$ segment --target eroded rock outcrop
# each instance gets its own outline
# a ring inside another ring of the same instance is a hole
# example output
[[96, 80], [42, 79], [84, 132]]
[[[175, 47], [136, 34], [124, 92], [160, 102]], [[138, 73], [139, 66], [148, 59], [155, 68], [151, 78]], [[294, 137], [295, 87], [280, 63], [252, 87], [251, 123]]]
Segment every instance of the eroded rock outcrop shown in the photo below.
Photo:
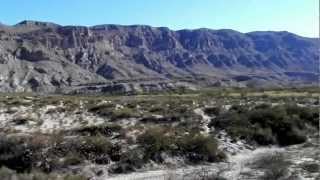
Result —
[[[136, 82], [153, 82], [155, 87], [163, 87], [160, 82], [187, 82], [199, 87], [220, 84], [240, 86], [268, 84], [269, 85], [303, 85], [315, 83], [319, 72], [317, 47], [319, 47], [319, 40], [301, 37], [288, 32], [254, 32], [245, 34], [231, 30], [218, 30], [202, 29], [173, 31], [167, 28], [156, 28], [148, 26], [136, 26], [102, 25], [90, 27], [72, 26], [61, 26], [53, 23], [30, 21], [24, 21], [14, 26], [0, 26], [0, 91], [12, 92], [25, 91], [62, 92], [76, 89], [82, 92], [89, 88], [93, 84], [104, 84], [108, 87], [108, 83], [122, 83], [129, 87], [135, 87]], [[103, 88], [96, 91], [106, 91]]]

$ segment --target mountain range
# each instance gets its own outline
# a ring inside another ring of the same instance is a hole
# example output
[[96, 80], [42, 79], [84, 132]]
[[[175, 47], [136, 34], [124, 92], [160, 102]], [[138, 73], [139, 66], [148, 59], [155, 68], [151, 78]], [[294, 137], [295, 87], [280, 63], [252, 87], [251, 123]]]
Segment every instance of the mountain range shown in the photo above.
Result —
[[62, 26], [54, 23], [34, 21], [24, 21], [12, 26], [0, 24], [0, 92], [7, 92], [75, 93], [105, 92], [125, 92], [163, 90], [183, 87], [193, 89], [216, 86], [255, 87], [275, 86], [279, 87], [292, 86], [304, 86], [315, 85], [319, 78], [319, 39], [303, 37], [284, 31], [279, 32], [265, 31], [243, 33], [228, 29], [216, 30], [207, 29], [183, 30], [174, 31], [164, 27], [154, 27], [142, 25], [123, 26], [119, 25], [75, 26]]

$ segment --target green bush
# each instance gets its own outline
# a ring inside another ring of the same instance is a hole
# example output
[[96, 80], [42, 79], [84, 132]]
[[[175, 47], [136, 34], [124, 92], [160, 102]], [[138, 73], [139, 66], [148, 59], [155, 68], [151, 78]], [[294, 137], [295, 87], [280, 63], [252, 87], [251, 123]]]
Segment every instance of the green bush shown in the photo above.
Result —
[[28, 147], [24, 145], [20, 142], [14, 139], [12, 139], [5, 137], [1, 137], [0, 140], [0, 167], [4, 166], [17, 171], [19, 172], [23, 172], [31, 170], [32, 166], [32, 154], [28, 148]]
[[39, 172], [31, 171], [33, 172], [27, 173], [18, 173], [12, 170], [5, 168], [1, 168], [0, 170], [0, 174], [1, 180], [42, 180], [85, 180], [89, 179], [85, 177], [80, 175], [64, 175], [50, 174], [46, 174]]
[[146, 162], [145, 158], [144, 157], [145, 152], [141, 149], [137, 148], [130, 150], [122, 154], [119, 162], [118, 162], [109, 169], [109, 172], [112, 173], [126, 173], [134, 171], [134, 170], [142, 168], [142, 167]]
[[149, 129], [144, 133], [137, 138], [137, 140], [141, 147], [145, 149], [145, 159], [150, 160], [148, 159], [152, 159], [156, 161], [163, 161], [160, 157], [160, 153], [163, 152], [167, 152], [171, 150], [172, 150], [172, 146], [174, 145], [174, 138], [170, 137], [167, 133], [165, 129], [163, 128], [155, 127], [157, 128], [153, 128]]
[[113, 110], [115, 106], [112, 104], [101, 104], [97, 105], [93, 104], [89, 104], [87, 108], [88, 108], [88, 112], [94, 113], [98, 115], [104, 117], [113, 115], [112, 114]]
[[60, 144], [58, 144], [52, 148], [48, 154], [50, 154], [56, 157], [69, 158], [67, 157], [71, 154], [69, 153], [76, 155], [75, 157], [70, 159], [71, 160], [65, 163], [68, 164], [68, 162], [75, 163], [79, 163], [85, 160], [89, 160], [93, 162], [97, 161], [98, 163], [102, 162], [102, 158], [107, 159], [109, 159], [111, 155], [113, 155], [115, 146], [111, 143], [107, 137], [100, 135], [95, 136], [79, 137], [78, 138], [78, 139], [67, 140]]
[[134, 109], [128, 108], [123, 108], [116, 110], [112, 111], [111, 118], [111, 120], [123, 119], [128, 118], [138, 117], [139, 115]]
[[270, 154], [263, 155], [254, 162], [253, 163], [253, 167], [264, 171], [264, 175], [260, 178], [262, 179], [269, 180], [273, 179], [274, 180], [280, 179], [287, 176], [289, 172], [289, 167], [291, 163], [292, 162], [288, 161], [284, 155], [280, 153]]
[[112, 144], [109, 140], [108, 138], [98, 135], [100, 136], [93, 136], [85, 137], [78, 150], [81, 154], [86, 156], [87, 158], [96, 157], [96, 156], [108, 154], [108, 153], [112, 148]]
[[83, 160], [80, 155], [74, 153], [70, 153], [66, 155], [62, 163], [63, 163], [64, 166], [69, 167], [67, 166], [72, 166], [81, 164]]
[[95, 125], [82, 127], [75, 130], [73, 131], [75, 132], [83, 135], [94, 136], [101, 135], [108, 136], [112, 136], [114, 132], [119, 132], [123, 129], [122, 128], [120, 125], [114, 124], [102, 124], [100, 125]]
[[163, 161], [161, 153], [166, 153], [173, 156], [183, 156], [187, 158], [190, 162], [195, 163], [203, 162], [207, 161], [210, 162], [219, 161], [225, 158], [224, 154], [218, 150], [218, 144], [215, 138], [211, 136], [205, 136], [199, 133], [184, 134], [183, 131], [176, 130], [172, 132], [164, 128], [153, 128], [148, 130], [140, 136], [138, 138], [138, 142], [144, 150], [144, 159], [147, 160], [151, 159], [158, 162], [162, 162]]
[[178, 141], [177, 145], [182, 153], [182, 154], [186, 155], [189, 161], [194, 162], [201, 162], [206, 161], [211, 162], [218, 161], [221, 156], [219, 153], [218, 148], [218, 144], [214, 137], [201, 135], [202, 134], [189, 134], [191, 135], [186, 135], [180, 138]]
[[310, 108], [306, 108], [290, 105], [284, 105], [272, 107], [266, 104], [259, 105], [251, 109], [245, 106], [234, 106], [227, 112], [220, 115], [209, 124], [209, 126], [213, 126], [219, 129], [225, 129], [232, 137], [247, 140], [262, 145], [274, 144], [285, 145], [283, 146], [302, 143], [306, 141], [306, 132], [310, 125], [317, 128], [316, 123], [318, 120], [318, 116], [314, 109]]
[[302, 164], [302, 168], [310, 173], [315, 173], [320, 171], [320, 165], [316, 163], [307, 162], [307, 163]]
[[271, 129], [269, 128], [257, 128], [253, 134], [252, 139], [258, 143], [258, 144], [262, 145], [266, 145], [275, 144], [277, 142], [276, 138], [273, 134]]
[[204, 109], [204, 111], [207, 115], [212, 116], [216, 116], [220, 114], [221, 110], [221, 108], [219, 107], [208, 107]]

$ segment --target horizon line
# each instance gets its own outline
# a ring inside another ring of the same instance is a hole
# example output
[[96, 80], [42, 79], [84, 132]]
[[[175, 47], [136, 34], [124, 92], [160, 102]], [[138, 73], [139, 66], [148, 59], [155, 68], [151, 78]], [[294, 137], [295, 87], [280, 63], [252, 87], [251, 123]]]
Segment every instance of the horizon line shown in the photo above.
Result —
[[146, 24], [117, 24], [113, 23], [107, 24], [109, 23], [103, 24], [90, 25], [70, 24], [61, 24], [54, 22], [50, 21], [32, 20], [23, 20], [11, 25], [3, 23], [0, 20], [0, 25], [8, 26], [10, 27], [14, 27], [18, 25], [22, 24], [26, 22], [45, 23], [49, 23], [53, 25], [56, 25], [62, 27], [85, 27], [90, 28], [100, 26], [113, 26], [111, 25], [118, 26], [128, 27], [135, 26], [144, 26], [154, 28], [166, 28], [172, 31], [180, 31], [187, 30], [191, 31], [200, 30], [210, 30], [214, 31], [227, 30], [233, 31], [244, 34], [248, 34], [258, 32], [274, 32], [279, 33], [284, 32], [294, 34], [294, 35], [306, 38], [319, 39], [319, 36], [306, 36], [291, 32], [287, 30], [256, 30], [245, 32], [237, 30], [230, 28], [216, 28], [218, 29], [205, 27], [193, 28], [184, 28], [178, 29], [172, 28], [168, 26], [154, 26]]

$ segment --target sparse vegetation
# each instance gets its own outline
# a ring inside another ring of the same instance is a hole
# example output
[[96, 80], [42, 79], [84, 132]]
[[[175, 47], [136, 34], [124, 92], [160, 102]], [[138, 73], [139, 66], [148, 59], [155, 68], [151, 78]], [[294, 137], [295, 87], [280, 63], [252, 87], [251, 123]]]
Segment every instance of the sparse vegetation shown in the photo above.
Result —
[[287, 160], [287, 159], [283, 154], [279, 153], [275, 153], [275, 154], [268, 155], [270, 154], [263, 155], [254, 162], [253, 165], [254, 168], [261, 169], [264, 171], [264, 175], [261, 178], [261, 179], [268, 180], [272, 179], [275, 180], [283, 179], [285, 177], [289, 174], [289, 167], [291, 163], [291, 162]]
[[304, 133], [311, 124], [316, 129], [315, 122], [318, 120], [319, 116], [315, 109], [300, 107], [293, 105], [281, 105], [272, 107], [269, 105], [259, 105], [251, 109], [245, 106], [233, 106], [230, 111], [221, 115], [211, 122], [211, 126], [213, 126], [221, 129], [225, 129], [235, 138], [243, 139], [263, 145], [273, 144], [277, 143], [281, 145], [287, 145], [298, 144], [306, 141], [306, 134]]
[[204, 112], [209, 115], [212, 116], [216, 116], [220, 114], [222, 110], [221, 111], [221, 107], [208, 107], [204, 109]]
[[[254, 148], [260, 145], [272, 145], [276, 144], [284, 146], [305, 142], [309, 135], [317, 131], [318, 119], [318, 101], [315, 95], [317, 91], [313, 90], [312, 93], [284, 90], [261, 91], [234, 89], [227, 89], [220, 90], [193, 91], [182, 94], [172, 92], [132, 96], [51, 96], [45, 97], [20, 95], [15, 97], [0, 95], [0, 106], [3, 118], [1, 129], [4, 134], [0, 139], [0, 167], [9, 172], [19, 180], [23, 177], [37, 179], [37, 177], [55, 180], [56, 174], [72, 169], [76, 172], [80, 172], [81, 168], [89, 164], [95, 164], [108, 167], [109, 173], [126, 173], [146, 168], [155, 164], [163, 166], [181, 166], [187, 164], [193, 165], [226, 160], [224, 145], [217, 142], [220, 132], [226, 133], [227, 138], [232, 137], [230, 142], [244, 148], [248, 145]], [[280, 163], [280, 158], [267, 158], [260, 164], [275, 164], [276, 169], [269, 167], [264, 167], [264, 178], [277, 178], [286, 173], [285, 163]], [[316, 172], [320, 168], [314, 163], [305, 163], [298, 166], [305, 172], [311, 173]], [[214, 127], [214, 131], [206, 129], [207, 121], [203, 119], [202, 114], [194, 110], [200, 108], [211, 120], [210, 127]], [[69, 175], [62, 178], [69, 179], [76, 179], [81, 177]], [[212, 179], [222, 179], [220, 175], [213, 174]]]
[[26, 172], [31, 170], [32, 164], [31, 153], [26, 145], [22, 144], [22, 142], [15, 139], [9, 138], [2, 136], [0, 139], [0, 167], [4, 166], [17, 171], [20, 172]]
[[316, 163], [308, 162], [303, 164], [302, 163], [302, 168], [308, 172], [311, 173], [315, 173], [320, 171], [320, 165]]
[[65, 175], [51, 174], [47, 174], [40, 172], [21, 173], [18, 173], [14, 171], [4, 167], [3, 166], [0, 170], [0, 176], [2, 180], [13, 180], [11, 179], [20, 180], [86, 180], [88, 179], [84, 176], [78, 175]]
[[177, 145], [182, 154], [186, 156], [190, 162], [194, 162], [194, 163], [206, 161], [208, 162], [212, 162], [224, 160], [226, 158], [224, 154], [218, 150], [218, 144], [214, 137], [201, 135], [202, 134], [191, 134], [183, 136], [178, 140], [178, 141]]
[[185, 156], [189, 161], [193, 163], [206, 162], [211, 162], [223, 160], [225, 158], [224, 154], [217, 149], [218, 144], [214, 137], [209, 136], [207, 137], [200, 134], [177, 134], [178, 131], [170, 132], [163, 128], [153, 128], [146, 131], [145, 133], [138, 137], [138, 141], [145, 151], [145, 159], [152, 159], [158, 162], [164, 161], [163, 160], [160, 153], [168, 153], [172, 155], [176, 155]]
[[160, 162], [163, 160], [160, 156], [162, 152], [169, 152], [173, 150], [175, 141], [166, 129], [157, 127], [157, 128], [148, 129], [147, 131], [138, 137], [138, 142], [140, 145], [145, 151], [144, 159], [149, 160], [147, 159], [151, 159], [155, 161]]
[[72, 131], [75, 132], [77, 134], [92, 136], [102, 135], [105, 136], [112, 136], [115, 132], [119, 132], [118, 133], [122, 130], [122, 127], [120, 125], [114, 124], [102, 124], [100, 125], [86, 126], [79, 128], [78, 128]]
[[139, 117], [139, 114], [134, 110], [133, 109], [124, 107], [124, 108], [119, 109], [115, 110], [113, 110], [111, 116], [111, 120], [116, 121], [114, 120], [121, 119], [130, 118]]

